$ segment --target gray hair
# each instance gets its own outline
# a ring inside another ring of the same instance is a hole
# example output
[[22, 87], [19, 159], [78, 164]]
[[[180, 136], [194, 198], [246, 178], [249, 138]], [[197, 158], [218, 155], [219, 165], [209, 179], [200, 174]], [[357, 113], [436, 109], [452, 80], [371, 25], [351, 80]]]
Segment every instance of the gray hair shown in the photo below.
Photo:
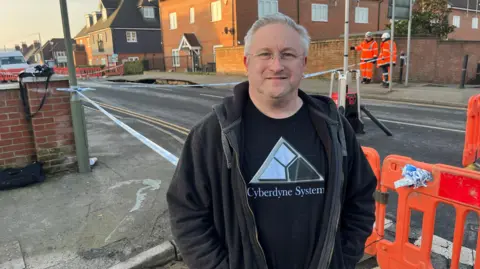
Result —
[[287, 16], [281, 13], [276, 13], [269, 15], [265, 16], [257, 20], [251, 27], [247, 33], [244, 39], [245, 44], [244, 49], [244, 55], [247, 55], [252, 41], [252, 38], [256, 31], [265, 26], [272, 24], [281, 24], [289, 26], [293, 29], [299, 34], [301, 38], [302, 46], [305, 52], [305, 56], [309, 55], [308, 54], [310, 42], [310, 37], [306, 28], [301, 25], [297, 24], [294, 20]]

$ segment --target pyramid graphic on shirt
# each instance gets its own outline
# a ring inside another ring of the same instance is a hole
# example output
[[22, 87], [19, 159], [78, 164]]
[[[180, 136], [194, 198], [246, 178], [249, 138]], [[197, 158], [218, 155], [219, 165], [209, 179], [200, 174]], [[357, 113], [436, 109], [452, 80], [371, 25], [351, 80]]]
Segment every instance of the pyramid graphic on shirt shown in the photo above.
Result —
[[281, 137], [272, 150], [258, 171], [251, 180], [250, 183], [256, 184], [287, 183], [312, 182], [315, 181], [324, 181], [324, 179], [308, 161], [291, 145], [287, 141]]

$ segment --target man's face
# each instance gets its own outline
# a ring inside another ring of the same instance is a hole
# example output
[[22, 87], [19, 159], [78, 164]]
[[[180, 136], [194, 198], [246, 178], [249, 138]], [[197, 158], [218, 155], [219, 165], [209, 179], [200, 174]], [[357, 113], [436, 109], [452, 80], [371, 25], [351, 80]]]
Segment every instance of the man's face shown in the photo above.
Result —
[[371, 41], [372, 39], [372, 37], [368, 36], [366, 38], [367, 41]]
[[253, 89], [253, 94], [258, 94], [271, 99], [278, 99], [288, 95], [297, 90], [302, 79], [306, 64], [305, 52], [302, 46], [299, 34], [293, 29], [288, 26], [280, 24], [272, 24], [260, 28], [252, 37], [251, 44], [249, 50], [244, 58], [244, 63], [248, 73], [248, 78], [251, 89]]

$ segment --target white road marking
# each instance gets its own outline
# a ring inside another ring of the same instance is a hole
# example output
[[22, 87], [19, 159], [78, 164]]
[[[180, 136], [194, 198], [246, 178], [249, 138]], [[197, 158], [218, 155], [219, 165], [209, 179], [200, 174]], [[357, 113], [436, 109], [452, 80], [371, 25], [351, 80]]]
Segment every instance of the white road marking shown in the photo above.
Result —
[[[418, 127], [432, 129], [447, 131], [459, 133], [465, 133], [465, 130], [454, 129], [441, 127], [427, 125], [411, 123], [398, 121], [388, 120], [382, 119], [378, 119], [379, 121], [403, 125]], [[366, 117], [363, 118], [366, 119], [371, 120], [370, 118]]]
[[207, 94], [199, 94], [202, 96], [210, 97], [222, 99], [224, 98], [224, 96], [220, 96]]

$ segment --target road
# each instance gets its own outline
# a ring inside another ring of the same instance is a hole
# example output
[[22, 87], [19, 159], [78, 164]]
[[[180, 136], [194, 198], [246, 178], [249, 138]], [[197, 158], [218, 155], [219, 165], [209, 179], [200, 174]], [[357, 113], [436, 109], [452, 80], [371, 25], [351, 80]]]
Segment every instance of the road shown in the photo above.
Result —
[[[91, 99], [102, 104], [112, 112], [125, 116], [131, 115], [131, 111], [138, 114], [133, 116], [138, 121], [130, 126], [175, 155], [179, 156], [183, 142], [189, 129], [206, 114], [210, 112], [213, 104], [220, 102], [223, 97], [232, 94], [230, 89], [208, 88], [177, 87], [154, 85], [111, 82], [101, 81], [81, 81], [80, 85], [97, 89], [86, 93]], [[429, 163], [441, 163], [460, 167], [463, 149], [466, 111], [462, 109], [455, 109], [442, 107], [369, 100], [363, 100], [369, 110], [393, 132], [393, 137], [387, 136], [370, 120], [365, 117], [365, 134], [357, 136], [361, 145], [375, 148], [379, 153], [382, 159], [387, 155], [394, 154], [408, 156], [416, 160]], [[437, 210], [437, 218], [435, 230], [436, 235], [448, 241], [452, 241], [455, 215], [454, 209], [441, 204]], [[468, 224], [471, 229], [467, 230], [464, 242], [464, 248], [475, 249], [478, 220], [469, 215]], [[419, 238], [421, 229], [422, 217], [420, 212], [413, 212], [412, 220], [411, 239], [412, 244]], [[396, 217], [396, 195], [392, 193], [387, 210], [387, 218], [395, 223]], [[444, 268], [445, 259], [448, 255], [441, 251], [436, 251], [441, 253], [431, 254], [440, 263], [434, 268]], [[393, 240], [395, 225], [389, 225], [387, 239]], [[469, 265], [474, 264], [471, 259], [463, 262]]]

